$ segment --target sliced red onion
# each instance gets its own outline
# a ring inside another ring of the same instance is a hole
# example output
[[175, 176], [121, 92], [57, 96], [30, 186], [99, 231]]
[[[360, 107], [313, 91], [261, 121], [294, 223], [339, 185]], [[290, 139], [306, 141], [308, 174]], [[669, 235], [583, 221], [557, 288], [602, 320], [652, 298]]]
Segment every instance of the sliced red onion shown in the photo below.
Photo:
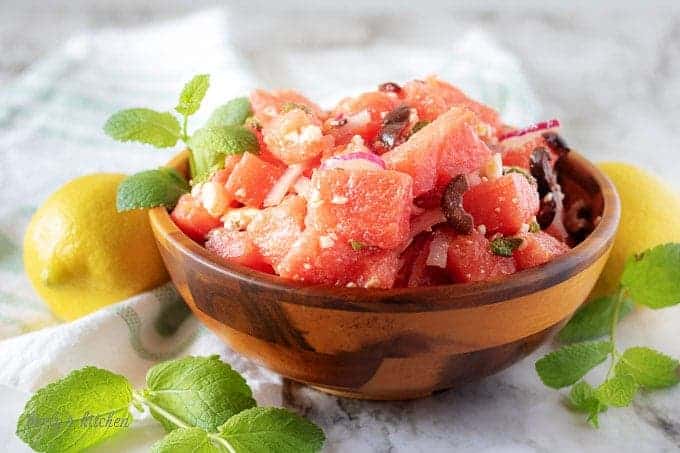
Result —
[[275, 206], [281, 203], [281, 202], [290, 189], [304, 171], [304, 167], [299, 164], [295, 164], [288, 167], [287, 169], [274, 185], [263, 201], [263, 206], [268, 207]]
[[426, 261], [426, 265], [442, 268], [446, 268], [447, 264], [447, 257], [449, 245], [449, 240], [446, 234], [439, 232], [435, 234], [430, 246], [429, 254]]
[[406, 249], [417, 235], [426, 231], [431, 231], [433, 226], [448, 221], [439, 207], [437, 207], [426, 211], [420, 215], [411, 220], [411, 230], [409, 235], [403, 246], [400, 250], [402, 251]]
[[499, 141], [503, 141], [510, 138], [514, 137], [518, 137], [534, 132], [560, 127], [560, 123], [558, 119], [552, 119], [550, 120], [536, 123], [528, 126], [524, 128], [517, 129], [506, 133], [499, 137]]
[[325, 160], [321, 165], [321, 170], [326, 170], [334, 168], [371, 170], [383, 169], [387, 168], [382, 158], [375, 154], [367, 152], [353, 152], [351, 153], [337, 155]]

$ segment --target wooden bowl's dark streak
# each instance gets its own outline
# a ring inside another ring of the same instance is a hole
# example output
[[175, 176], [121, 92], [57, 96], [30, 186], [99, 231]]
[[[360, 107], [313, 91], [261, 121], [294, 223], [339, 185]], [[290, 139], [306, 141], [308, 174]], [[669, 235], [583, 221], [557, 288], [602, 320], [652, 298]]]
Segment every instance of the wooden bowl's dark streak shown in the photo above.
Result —
[[[531, 352], [584, 301], [595, 283], [607, 259], [619, 223], [620, 209], [618, 197], [610, 181], [592, 164], [576, 153], [571, 153], [561, 167], [562, 177], [583, 189], [600, 209], [601, 221], [585, 241], [566, 254], [545, 265], [516, 274], [497, 282], [386, 290], [309, 286], [287, 281], [233, 264], [220, 262], [204, 248], [187, 237], [175, 226], [165, 209], [157, 208], [150, 212], [151, 223], [162, 255], [175, 285], [197, 317], [237, 351], [284, 376], [334, 394], [365, 399], [407, 399], [422, 396], [497, 372]], [[186, 173], [187, 155], [183, 152], [168, 164]]]

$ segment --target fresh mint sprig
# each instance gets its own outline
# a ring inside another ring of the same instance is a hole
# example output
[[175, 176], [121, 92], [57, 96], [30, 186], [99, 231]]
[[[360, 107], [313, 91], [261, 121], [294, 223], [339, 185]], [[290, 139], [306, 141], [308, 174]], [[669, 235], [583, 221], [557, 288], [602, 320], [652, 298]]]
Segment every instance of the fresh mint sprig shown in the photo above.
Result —
[[[647, 347], [632, 347], [621, 353], [616, 348], [617, 325], [624, 316], [632, 311], [634, 303], [654, 309], [680, 304], [680, 244], [672, 243], [656, 247], [630, 258], [625, 265], [618, 294], [595, 300], [581, 307], [558, 335], [558, 339], [568, 344], [538, 360], [536, 364], [536, 371], [545, 385], [557, 389], [573, 385], [567, 401], [568, 406], [577, 411], [586, 413], [588, 423], [599, 428], [599, 414], [610, 407], [628, 407], [640, 389], [660, 389], [670, 387], [680, 383], [680, 361]], [[606, 360], [610, 358], [610, 365], [604, 381], [596, 389], [581, 379], [592, 369]], [[608, 334], [608, 341], [583, 341], [597, 338]]]
[[126, 430], [133, 421], [131, 406], [140, 411], [147, 409], [170, 433], [151, 447], [153, 452], [302, 453], [314, 453], [320, 451], [325, 440], [323, 431], [311, 422], [285, 409], [256, 407], [249, 387], [240, 375], [216, 356], [204, 357], [188, 357], [159, 364], [148, 370], [145, 389], [135, 390], [125, 377], [96, 367], [84, 367], [37, 391], [26, 405], [17, 423], [16, 435], [36, 451], [49, 453], [81, 451]]
[[[174, 110], [180, 116], [180, 120], [171, 112], [161, 112], [146, 108], [133, 108], [120, 111], [112, 115], [104, 125], [104, 132], [115, 140], [124, 142], [133, 141], [161, 148], [174, 147], [180, 140], [188, 147], [191, 176], [194, 182], [201, 182], [224, 165], [225, 156], [259, 151], [259, 143], [251, 128], [243, 125], [253, 112], [249, 100], [243, 97], [233, 99], [215, 110], [204, 127], [197, 130], [190, 136], [188, 129], [189, 118], [198, 111], [210, 85], [209, 74], [199, 74], [194, 77], [184, 86]], [[154, 170], [133, 175], [124, 181], [119, 188], [118, 200], [125, 200], [118, 203], [118, 210], [145, 209], [160, 206], [171, 208], [175, 205], [179, 197], [189, 189], [187, 183], [173, 184], [166, 175]], [[149, 184], [158, 184], [157, 188]], [[122, 187], [126, 192], [121, 194]]]

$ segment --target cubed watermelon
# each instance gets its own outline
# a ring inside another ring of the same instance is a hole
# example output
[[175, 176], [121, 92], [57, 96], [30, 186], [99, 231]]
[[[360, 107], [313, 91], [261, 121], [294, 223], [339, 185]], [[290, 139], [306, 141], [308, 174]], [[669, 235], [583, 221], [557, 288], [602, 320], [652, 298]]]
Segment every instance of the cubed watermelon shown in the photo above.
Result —
[[325, 114], [319, 106], [301, 94], [293, 90], [282, 90], [276, 91], [254, 90], [250, 96], [250, 101], [255, 117], [262, 126], [268, 124], [273, 118], [292, 105], [304, 106], [318, 118], [322, 120], [325, 119]]
[[258, 248], [245, 231], [230, 231], [223, 228], [218, 228], [211, 231], [205, 244], [206, 248], [221, 258], [228, 261], [233, 262], [265, 272], [271, 272], [272, 268], [265, 261]]
[[518, 249], [514, 251], [513, 256], [518, 269], [521, 270], [541, 265], [550, 261], [555, 257], [567, 252], [569, 248], [566, 244], [556, 239], [552, 236], [542, 231], [528, 234], [523, 238], [524, 242]]
[[171, 218], [180, 229], [188, 236], [192, 239], [198, 242], [202, 242], [206, 239], [206, 235], [213, 229], [221, 225], [220, 220], [210, 215], [208, 211], [203, 207], [201, 203], [188, 193], [180, 197], [177, 204], [171, 214]]
[[353, 98], [344, 98], [330, 114], [324, 125], [324, 132], [334, 136], [336, 145], [344, 145], [350, 142], [353, 136], [359, 135], [368, 143], [373, 143], [380, 128], [384, 116], [398, 105], [399, 101], [393, 94], [381, 92], [368, 92]]
[[529, 160], [534, 149], [538, 147], [543, 147], [550, 153], [551, 159], [551, 164], [554, 166], [557, 160], [558, 156], [548, 145], [541, 131], [518, 137], [510, 138], [501, 142], [499, 146], [502, 156], [503, 164], [506, 166], [517, 167], [529, 170]]
[[524, 223], [528, 224], [538, 211], [539, 205], [539, 198], [536, 185], [523, 175], [516, 173], [511, 173], [494, 180], [485, 181], [469, 189], [463, 196], [463, 205], [466, 211], [471, 214], [477, 226], [484, 225], [488, 234], [499, 233], [505, 235], [512, 235], [518, 232]]
[[323, 135], [321, 129], [321, 122], [310, 113], [298, 108], [295, 108], [272, 119], [262, 130], [263, 138], [268, 150], [279, 160], [289, 165], [309, 161], [327, 152], [334, 146], [334, 138], [329, 135]]
[[453, 177], [479, 169], [489, 158], [492, 154], [488, 147], [475, 135], [474, 129], [479, 123], [475, 113], [465, 108], [454, 107], [446, 112], [411, 136], [409, 140], [381, 156], [389, 168], [412, 175], [414, 182], [414, 196], [419, 196], [434, 189], [437, 184], [444, 185]]
[[375, 288], [392, 288], [401, 265], [398, 255], [394, 250], [388, 250], [372, 249], [362, 252], [357, 264], [357, 274], [353, 281], [358, 287]]
[[412, 179], [408, 174], [387, 170], [357, 170], [332, 169], [315, 171], [312, 180], [312, 192], [309, 199], [309, 206], [306, 222], [307, 228], [312, 228], [323, 234], [333, 233], [345, 241], [352, 240], [360, 243], [364, 246], [374, 246], [387, 249], [394, 248], [403, 243], [408, 236], [412, 194]]
[[257, 208], [262, 207], [262, 203], [267, 194], [284, 172], [286, 168], [270, 163], [266, 162], [251, 153], [245, 153], [235, 166], [227, 181], [226, 186], [227, 191], [232, 195], [234, 199], [247, 206]]
[[514, 273], [516, 270], [513, 258], [498, 256], [491, 251], [490, 242], [484, 235], [474, 230], [471, 235], [461, 235], [454, 237], [449, 245], [447, 268], [454, 282], [461, 283], [495, 280]]
[[415, 80], [407, 83], [403, 88], [405, 103], [414, 107], [418, 112], [420, 120], [432, 121], [452, 107], [457, 106], [464, 106], [476, 113], [482, 121], [497, 129], [501, 128], [502, 124], [499, 114], [493, 109], [468, 97], [461, 90], [431, 75], [424, 80]]
[[248, 225], [247, 230], [252, 240], [258, 247], [265, 261], [275, 267], [283, 258], [297, 238], [301, 235], [303, 229], [307, 203], [302, 196], [289, 196], [284, 199], [280, 205], [259, 211]]
[[302, 234], [292, 245], [289, 251], [275, 268], [278, 274], [282, 277], [305, 282], [310, 284], [345, 285], [353, 281], [355, 277], [360, 253], [352, 248], [348, 240], [341, 240], [336, 236], [329, 234], [322, 235], [317, 231], [307, 228]]

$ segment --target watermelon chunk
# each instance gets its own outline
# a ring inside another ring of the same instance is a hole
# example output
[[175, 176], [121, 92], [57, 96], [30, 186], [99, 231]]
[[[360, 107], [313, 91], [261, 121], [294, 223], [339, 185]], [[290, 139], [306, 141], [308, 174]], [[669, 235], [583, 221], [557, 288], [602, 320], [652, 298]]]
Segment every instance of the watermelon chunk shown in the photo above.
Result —
[[461, 90], [431, 75], [424, 80], [415, 80], [408, 83], [403, 87], [405, 103], [416, 108], [420, 120], [432, 121], [452, 107], [457, 106], [464, 106], [477, 114], [482, 121], [497, 129], [501, 129], [502, 125], [499, 114], [493, 109], [468, 97]]
[[333, 233], [342, 239], [356, 241], [365, 246], [374, 246], [387, 249], [394, 248], [403, 243], [409, 234], [409, 220], [411, 211], [412, 189], [412, 181], [410, 176], [399, 172], [387, 170], [356, 170], [331, 169], [317, 171], [313, 174], [308, 214], [305, 222], [308, 228], [312, 228], [324, 234]]
[[361, 254], [358, 263], [357, 275], [354, 280], [357, 286], [369, 288], [392, 288], [394, 284], [401, 265], [398, 255], [394, 250], [387, 250], [373, 249]]
[[206, 249], [212, 252], [221, 258], [228, 261], [233, 262], [265, 272], [271, 272], [272, 268], [265, 261], [258, 248], [245, 231], [230, 231], [223, 228], [219, 228], [211, 231], [205, 244]]
[[262, 210], [256, 214], [247, 227], [247, 231], [251, 239], [259, 249], [265, 261], [275, 267], [287, 253], [293, 243], [301, 234], [304, 227], [304, 219], [306, 211], [306, 200], [300, 196], [289, 196], [284, 199], [280, 205]]
[[504, 166], [518, 167], [528, 170], [529, 166], [530, 157], [533, 151], [537, 147], [545, 147], [551, 155], [551, 163], [553, 168], [557, 160], [558, 156], [548, 145], [541, 132], [536, 132], [519, 137], [507, 139], [500, 143], [500, 149]]
[[302, 234], [292, 245], [289, 251], [275, 268], [277, 273], [282, 277], [301, 281], [312, 284], [345, 285], [353, 281], [356, 274], [357, 264], [360, 254], [352, 248], [347, 240], [338, 240], [329, 235], [322, 235], [317, 231], [308, 228]]
[[532, 183], [524, 176], [517, 173], [511, 173], [496, 179], [483, 182], [469, 189], [463, 196], [463, 205], [466, 211], [471, 214], [476, 226], [485, 225], [488, 234], [499, 233], [506, 235], [512, 235], [518, 232], [524, 223], [528, 224], [538, 211], [539, 205], [539, 198], [536, 185]]
[[373, 143], [380, 128], [384, 115], [396, 107], [399, 102], [395, 95], [382, 92], [368, 92], [353, 98], [344, 98], [330, 114], [324, 125], [324, 131], [335, 138], [335, 143], [339, 145], [345, 145], [356, 135], [360, 136], [368, 143]]
[[240, 161], [236, 164], [229, 177], [226, 183], [226, 189], [231, 194], [234, 199], [247, 206], [257, 208], [262, 207], [263, 200], [276, 182], [281, 177], [285, 170], [283, 167], [270, 163], [264, 161], [251, 153], [244, 153]]
[[569, 248], [566, 244], [556, 239], [552, 236], [542, 231], [525, 235], [523, 243], [513, 254], [517, 268], [521, 270], [541, 265], [550, 261], [555, 257], [567, 252]]
[[188, 193], [180, 197], [177, 204], [171, 213], [171, 217], [175, 224], [188, 236], [195, 241], [200, 242], [205, 241], [207, 235], [212, 229], [221, 225], [221, 221], [217, 218], [211, 216], [198, 200]]
[[497, 256], [491, 251], [490, 242], [485, 236], [475, 230], [471, 235], [461, 235], [454, 237], [449, 245], [448, 252], [447, 268], [454, 282], [461, 283], [495, 280], [514, 273], [516, 270], [513, 258]]
[[266, 125], [286, 108], [291, 105], [295, 104], [306, 107], [314, 116], [320, 119], [324, 119], [325, 115], [322, 109], [316, 104], [298, 92], [293, 90], [280, 90], [276, 91], [254, 90], [250, 95], [250, 101], [255, 117], [262, 126]]
[[309, 161], [327, 152], [334, 145], [334, 138], [329, 135], [322, 135], [321, 122], [311, 114], [296, 108], [272, 119], [262, 130], [263, 138], [268, 150], [279, 160], [289, 165]]
[[475, 113], [465, 108], [454, 107], [411, 136], [408, 141], [381, 156], [389, 168], [406, 173], [412, 176], [414, 181], [414, 196], [418, 196], [434, 189], [437, 184], [442, 185], [448, 183], [449, 179], [463, 173], [468, 173], [478, 169], [488, 160], [492, 153], [489, 149], [474, 133], [474, 129], [479, 123]]

